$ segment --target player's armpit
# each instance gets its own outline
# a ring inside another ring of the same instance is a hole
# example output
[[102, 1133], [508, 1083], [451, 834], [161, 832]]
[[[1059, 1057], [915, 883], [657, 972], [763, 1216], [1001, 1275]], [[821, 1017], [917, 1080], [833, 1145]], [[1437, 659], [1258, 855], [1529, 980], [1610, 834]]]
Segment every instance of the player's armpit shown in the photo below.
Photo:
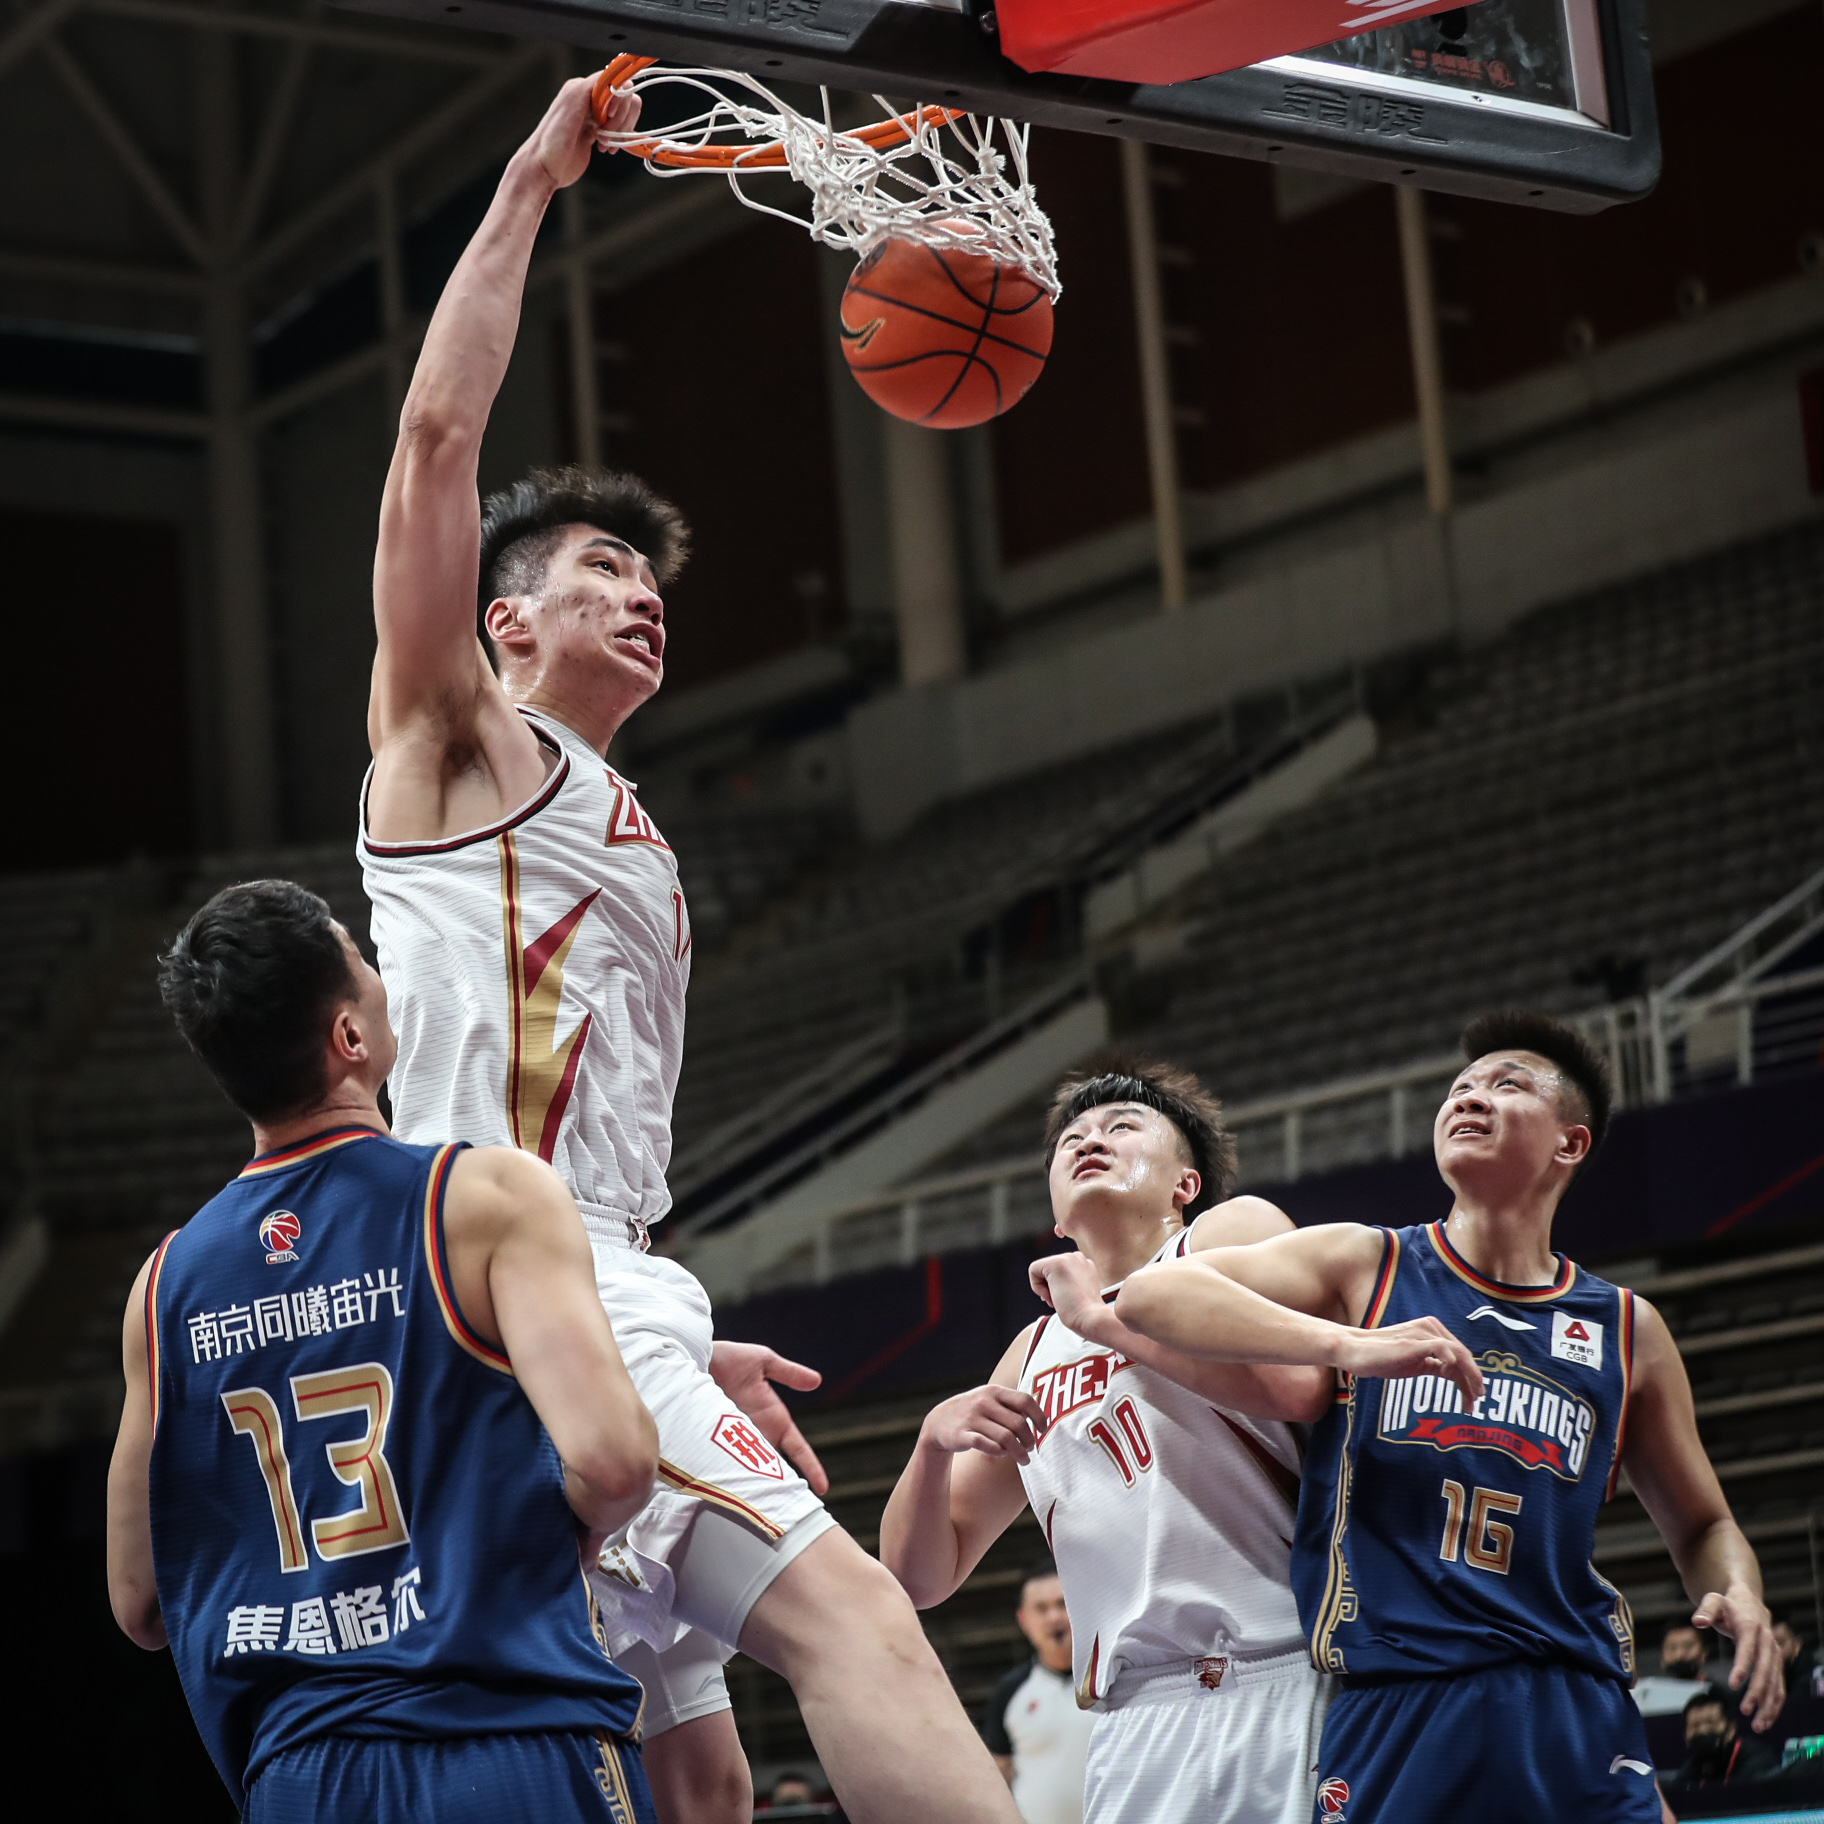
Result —
[[590, 1532], [611, 1534], [638, 1513], [650, 1494], [658, 1462], [657, 1429], [627, 1374], [596, 1289], [592, 1254], [573, 1200], [555, 1171], [531, 1155], [511, 1148], [484, 1148], [458, 1154], [445, 1194], [444, 1226], [453, 1288], [465, 1323], [485, 1342], [499, 1346], [564, 1462], [570, 1503]]
[[123, 1321], [122, 1346], [125, 1398], [107, 1485], [106, 1571], [111, 1605], [118, 1625], [139, 1647], [156, 1651], [168, 1644], [156, 1589], [150, 1530], [149, 1471], [153, 1431], [146, 1325], [146, 1302], [154, 1253], [141, 1268], [130, 1293]]
[[1699, 1436], [1688, 1378], [1677, 1346], [1655, 1308], [1635, 1297], [1634, 1360], [1622, 1462], [1632, 1488], [1661, 1533], [1696, 1610], [1693, 1620], [1727, 1635], [1736, 1647], [1728, 1684], [1743, 1694], [1742, 1709], [1759, 1732], [1771, 1726], [1784, 1700], [1783, 1663], [1764, 1601], [1758, 1559], [1736, 1522]]

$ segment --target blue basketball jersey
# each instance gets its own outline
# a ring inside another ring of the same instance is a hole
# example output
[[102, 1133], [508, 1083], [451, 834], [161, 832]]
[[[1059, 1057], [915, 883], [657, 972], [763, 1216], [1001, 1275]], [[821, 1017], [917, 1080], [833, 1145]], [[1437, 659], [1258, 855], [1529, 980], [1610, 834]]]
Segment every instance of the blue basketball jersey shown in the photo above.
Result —
[[467, 1327], [452, 1292], [443, 1246], [443, 1194], [458, 1147], [407, 1146], [367, 1129], [338, 1129], [257, 1159], [158, 1250], [146, 1300], [154, 1427], [150, 1464], [151, 1529], [159, 1602], [189, 1705], [219, 1771], [236, 1797], [281, 1750], [327, 1735], [433, 1740], [486, 1734], [637, 1729], [641, 1688], [608, 1659], [579, 1561], [577, 1532], [556, 1451], [503, 1355]]
[[1364, 1327], [1435, 1316], [1474, 1353], [1485, 1378], [1484, 1396], [1466, 1411], [1458, 1389], [1440, 1377], [1352, 1380], [1314, 1432], [1306, 1460], [1291, 1566], [1300, 1613], [1318, 1669], [1345, 1675], [1450, 1675], [1516, 1661], [1568, 1664], [1626, 1683], [1634, 1677], [1633, 1623], [1625, 1600], [1591, 1563], [1596, 1514], [1614, 1487], [1632, 1364], [1633, 1296], [1556, 1255], [1560, 1270], [1550, 1286], [1517, 1287], [1486, 1278], [1455, 1253], [1438, 1223], [1385, 1232], [1382, 1264]]

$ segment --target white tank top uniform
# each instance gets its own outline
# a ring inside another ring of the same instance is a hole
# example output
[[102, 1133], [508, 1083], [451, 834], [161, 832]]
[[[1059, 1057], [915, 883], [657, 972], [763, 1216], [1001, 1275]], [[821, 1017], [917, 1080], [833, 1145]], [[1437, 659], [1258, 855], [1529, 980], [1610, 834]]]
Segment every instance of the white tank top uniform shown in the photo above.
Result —
[[627, 782], [578, 734], [550, 718], [521, 709], [549, 758], [544, 784], [501, 823], [432, 842], [379, 842], [368, 836], [364, 786], [359, 851], [372, 911], [372, 933], [400, 1050], [389, 1084], [398, 1138], [522, 1147], [551, 1162], [575, 1194], [594, 1253], [598, 1288], [631, 1375], [660, 1429], [661, 1489], [607, 1560], [617, 1574], [592, 1578], [616, 1654], [638, 1639], [664, 1651], [730, 1592], [725, 1587], [692, 1608], [675, 1583], [697, 1515], [711, 1509], [769, 1547], [822, 1505], [706, 1373], [714, 1333], [708, 1295], [682, 1265], [646, 1253], [648, 1229], [667, 1213], [672, 1103], [681, 1060], [691, 944], [689, 916], [673, 853]]
[[[1076, 1702], [1100, 1713], [1091, 1741], [1084, 1816], [1095, 1824], [1308, 1824], [1314, 1799], [1319, 1727], [1329, 1689], [1310, 1666], [1289, 1581], [1290, 1552], [1301, 1465], [1300, 1441], [1293, 1427], [1224, 1410], [1158, 1374], [1081, 1338], [1050, 1314], [1037, 1324], [1017, 1383], [1045, 1411], [1049, 1426], [1020, 1475], [1057, 1565], [1072, 1627]], [[1155, 1262], [1184, 1255], [1188, 1229], [1154, 1255]]]

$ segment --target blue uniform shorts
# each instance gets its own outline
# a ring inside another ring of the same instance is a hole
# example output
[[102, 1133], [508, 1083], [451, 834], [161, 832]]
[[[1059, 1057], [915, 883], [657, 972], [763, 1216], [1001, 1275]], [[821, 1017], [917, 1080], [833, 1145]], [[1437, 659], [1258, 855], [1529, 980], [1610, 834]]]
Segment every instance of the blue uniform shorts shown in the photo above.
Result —
[[637, 1746], [608, 1733], [505, 1734], [437, 1740], [324, 1736], [281, 1753], [264, 1767], [248, 1793], [242, 1824], [466, 1824], [576, 1824], [657, 1824]]
[[1314, 1824], [1540, 1824], [1657, 1824], [1661, 1814], [1642, 1718], [1626, 1689], [1618, 1682], [1567, 1666], [1512, 1663], [1455, 1676], [1344, 1682], [1329, 1707], [1322, 1733]]

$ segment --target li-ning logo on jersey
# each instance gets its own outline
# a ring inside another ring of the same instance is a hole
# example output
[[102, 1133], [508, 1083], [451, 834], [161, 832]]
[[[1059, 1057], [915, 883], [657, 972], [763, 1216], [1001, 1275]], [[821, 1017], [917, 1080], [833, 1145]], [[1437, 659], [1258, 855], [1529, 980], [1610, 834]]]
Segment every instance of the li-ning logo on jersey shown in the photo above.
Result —
[[1054, 1424], [1071, 1412], [1101, 1400], [1113, 1374], [1132, 1365], [1128, 1357], [1099, 1353], [1041, 1371], [1033, 1379], [1032, 1396], [1044, 1410], [1048, 1426]]
[[301, 1224], [298, 1216], [287, 1210], [276, 1210], [264, 1216], [259, 1225], [259, 1240], [266, 1250], [267, 1264], [277, 1264], [296, 1261], [298, 1257], [295, 1247], [301, 1235]]
[[1345, 1808], [1350, 1796], [1350, 1788], [1345, 1779], [1334, 1777], [1323, 1780], [1318, 1789], [1317, 1798], [1319, 1811], [1326, 1824], [1345, 1824]]
[[1383, 1382], [1378, 1436], [1389, 1441], [1427, 1445], [1440, 1450], [1493, 1449], [1530, 1469], [1544, 1468], [1564, 1481], [1577, 1481], [1584, 1466], [1596, 1420], [1592, 1406], [1560, 1385], [1523, 1366], [1515, 1356], [1490, 1349], [1477, 1358], [1485, 1377], [1484, 1395], [1466, 1412], [1459, 1389], [1441, 1377], [1427, 1376]]

